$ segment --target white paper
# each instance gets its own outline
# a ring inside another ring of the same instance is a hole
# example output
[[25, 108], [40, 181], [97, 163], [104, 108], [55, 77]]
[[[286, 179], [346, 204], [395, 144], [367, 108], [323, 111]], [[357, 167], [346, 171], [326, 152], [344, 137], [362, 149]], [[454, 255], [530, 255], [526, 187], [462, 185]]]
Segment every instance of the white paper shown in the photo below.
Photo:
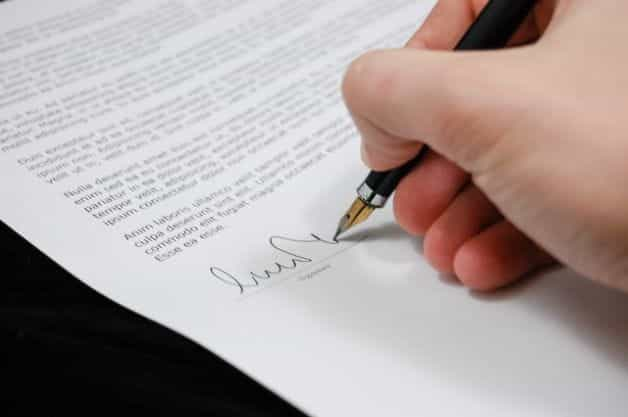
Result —
[[358, 138], [341, 102], [339, 86], [344, 67], [364, 50], [402, 45], [425, 16], [433, 2], [404, 0], [296, 1], [175, 0], [159, 2], [140, 0], [42, 2], [19, 0], [0, 5], [0, 218], [81, 280], [113, 300], [202, 344], [309, 414], [319, 416], [461, 416], [624, 416], [628, 407], [628, 327], [627, 297], [598, 287], [566, 271], [558, 271], [494, 296], [477, 296], [439, 277], [423, 260], [420, 242], [401, 233], [388, 209], [374, 215], [369, 223], [340, 243], [328, 242], [339, 216], [355, 196], [353, 190], [366, 171], [358, 159]]

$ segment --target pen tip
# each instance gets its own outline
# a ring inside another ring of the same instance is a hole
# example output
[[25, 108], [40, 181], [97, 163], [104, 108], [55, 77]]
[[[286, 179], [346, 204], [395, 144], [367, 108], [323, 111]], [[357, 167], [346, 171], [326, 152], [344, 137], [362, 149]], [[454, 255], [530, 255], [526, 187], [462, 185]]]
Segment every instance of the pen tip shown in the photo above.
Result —
[[359, 199], [356, 199], [346, 214], [342, 216], [339, 223], [335, 234], [333, 240], [338, 242], [338, 237], [355, 225], [360, 223], [367, 219], [374, 210], [374, 208], [366, 203]]
[[341, 235], [343, 231], [339, 228], [338, 228], [335, 233], [333, 237], [333, 241], [336, 242], [340, 241], [338, 239], [340, 235]]
[[333, 237], [333, 241], [338, 242], [338, 240], [341, 234], [347, 230], [347, 215], [344, 215], [340, 220], [337, 228], [335, 233]]

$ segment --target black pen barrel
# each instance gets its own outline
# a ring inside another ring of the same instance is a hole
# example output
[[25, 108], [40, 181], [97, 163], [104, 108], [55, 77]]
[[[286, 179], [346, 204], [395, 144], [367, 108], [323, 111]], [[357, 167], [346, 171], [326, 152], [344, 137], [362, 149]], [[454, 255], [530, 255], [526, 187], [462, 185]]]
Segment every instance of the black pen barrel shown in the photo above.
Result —
[[[376, 194], [387, 198], [394, 192], [401, 179], [407, 175], [419, 162], [425, 154], [427, 148], [425, 145], [418, 154], [411, 160], [399, 167], [389, 171], [380, 172], [372, 171], [367, 178], [365, 182], [374, 190], [376, 191]], [[370, 178], [372, 182], [368, 183]]]
[[482, 50], [503, 48], [508, 42], [525, 19], [530, 13], [537, 0], [491, 0], [483, 9], [457, 45], [454, 50]]

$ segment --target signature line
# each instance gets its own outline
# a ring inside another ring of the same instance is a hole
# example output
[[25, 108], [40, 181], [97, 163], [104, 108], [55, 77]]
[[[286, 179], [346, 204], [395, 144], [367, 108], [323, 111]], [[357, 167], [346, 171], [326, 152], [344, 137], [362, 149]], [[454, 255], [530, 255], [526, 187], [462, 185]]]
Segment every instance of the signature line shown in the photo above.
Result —
[[316, 266], [340, 255], [356, 247], [360, 243], [369, 236], [364, 236], [358, 240], [353, 244], [335, 253], [317, 261], [308, 265], [307, 267], [299, 271], [296, 271], [271, 283], [252, 291], [247, 294], [243, 294], [236, 299], [238, 301], [243, 301], [246, 299], [258, 294], [263, 291], [277, 286], [284, 283], [295, 276], [301, 275], [306, 272], [312, 269]]

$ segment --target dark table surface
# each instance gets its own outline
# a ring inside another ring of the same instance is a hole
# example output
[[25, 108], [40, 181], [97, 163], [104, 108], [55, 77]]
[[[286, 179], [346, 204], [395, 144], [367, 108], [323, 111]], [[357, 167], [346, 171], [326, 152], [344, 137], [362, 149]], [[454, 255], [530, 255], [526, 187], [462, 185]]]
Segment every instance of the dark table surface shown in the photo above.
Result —
[[106, 299], [77, 280], [0, 222], [0, 240], [2, 271], [0, 282], [0, 336], [2, 392], [0, 399], [0, 416], [60, 415], [64, 412], [80, 412], [86, 415], [104, 415], [114, 412], [145, 411], [154, 415], [260, 416], [303, 416], [298, 411], [211, 353], [173, 332], [133, 313]]

